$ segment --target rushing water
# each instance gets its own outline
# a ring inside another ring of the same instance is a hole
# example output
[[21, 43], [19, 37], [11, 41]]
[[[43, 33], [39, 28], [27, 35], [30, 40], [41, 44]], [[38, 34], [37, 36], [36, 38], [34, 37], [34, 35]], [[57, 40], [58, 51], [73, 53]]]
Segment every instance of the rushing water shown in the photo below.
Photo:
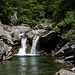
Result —
[[52, 58], [49, 56], [37, 56], [33, 57], [13, 57], [12, 61], [6, 61], [0, 62], [0, 75], [54, 75], [54, 73], [60, 69], [62, 69], [60, 68], [65, 66], [64, 64], [64, 66], [60, 64], [57, 64], [53, 62], [53, 58]]
[[20, 47], [19, 51], [17, 55], [21, 56], [26, 55], [26, 51], [25, 51], [27, 47], [26, 43], [27, 39], [28, 38], [22, 38], [21, 41], [21, 49]]
[[[18, 54], [16, 54], [14, 55], [21, 56], [32, 56], [36, 55], [37, 48], [36, 48], [38, 44], [39, 38], [39, 36], [34, 36], [32, 43], [32, 45], [31, 49], [30, 54], [26, 54], [27, 43], [25, 42], [27, 42], [27, 38], [22, 38], [21, 41], [21, 48], [19, 50]], [[38, 53], [37, 55], [39, 55]]]
[[32, 46], [30, 54], [36, 54], [37, 49], [36, 48], [37, 45], [39, 40], [39, 36], [35, 36], [33, 39], [32, 44]]

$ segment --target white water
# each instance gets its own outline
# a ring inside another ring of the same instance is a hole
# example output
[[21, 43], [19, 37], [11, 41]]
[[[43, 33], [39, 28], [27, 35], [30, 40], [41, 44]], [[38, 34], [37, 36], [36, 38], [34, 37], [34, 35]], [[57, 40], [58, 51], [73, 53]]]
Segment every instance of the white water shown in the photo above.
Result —
[[[33, 38], [32, 45], [31, 49], [30, 54], [26, 54], [26, 50], [27, 46], [26, 41], [27, 43], [27, 38], [22, 38], [21, 41], [21, 48], [19, 50], [18, 54], [15, 55], [20, 56], [32, 56], [36, 55], [36, 51], [37, 51], [36, 47], [38, 43], [39, 40], [39, 36], [36, 36]], [[37, 55], [39, 55], [38, 53]]]
[[36, 54], [37, 49], [36, 48], [37, 44], [39, 40], [39, 36], [35, 36], [33, 39], [32, 44], [32, 46], [30, 54]]
[[21, 41], [21, 49], [20, 47], [19, 51], [17, 55], [21, 56], [26, 55], [26, 51], [25, 51], [27, 47], [26, 43], [27, 39], [28, 38], [22, 38]]

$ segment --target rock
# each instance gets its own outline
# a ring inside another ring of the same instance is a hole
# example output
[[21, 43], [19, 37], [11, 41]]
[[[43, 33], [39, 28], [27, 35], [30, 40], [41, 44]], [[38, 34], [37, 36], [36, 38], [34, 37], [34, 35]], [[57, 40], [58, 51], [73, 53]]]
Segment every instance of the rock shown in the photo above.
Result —
[[19, 29], [13, 29], [12, 34], [12, 40], [15, 41], [20, 40], [21, 36], [19, 36], [20, 32]]
[[16, 49], [12, 47], [10, 51], [13, 53], [11, 54], [17, 54], [19, 50], [18, 48]]
[[67, 62], [64, 61], [64, 59], [56, 59], [54, 62], [63, 64]]
[[11, 48], [11, 46], [9, 46], [2, 41], [0, 41], [0, 61], [4, 60], [2, 61], [7, 60], [10, 58], [12, 58], [12, 54], [13, 53], [9, 52]]
[[49, 32], [42, 36], [41, 35], [39, 42], [40, 40], [40, 44], [41, 50], [45, 50], [48, 54], [49, 53], [56, 48], [58, 43], [60, 42], [61, 38], [61, 37], [57, 35], [59, 34], [54, 31], [49, 31]]
[[1, 24], [3, 25], [0, 25], [0, 26], [4, 28], [2, 29], [9, 32], [13, 31], [12, 30], [11, 26], [5, 25]]
[[8, 50], [9, 48], [9, 46], [2, 41], [0, 41], [0, 49], [2, 53], [4, 50]]
[[60, 57], [64, 56], [64, 60], [67, 62], [68, 61], [74, 65], [75, 67], [75, 40], [74, 39], [70, 41], [66, 44], [58, 51], [55, 53], [55, 56]]
[[0, 26], [0, 37], [4, 36], [5, 35], [6, 35], [5, 31], [4, 31], [2, 26]]
[[16, 29], [20, 31], [20, 33], [25, 33], [31, 31], [31, 28], [27, 26], [12, 26], [12, 31], [16, 30]]
[[38, 52], [38, 54], [43, 55], [49, 55], [43, 50], [42, 50]]
[[11, 20], [11, 24], [16, 25], [18, 20], [17, 16], [17, 12], [15, 12], [11, 17], [10, 22]]
[[72, 55], [70, 56], [68, 56], [64, 58], [66, 62], [67, 61], [73, 61], [74, 60], [74, 56]]
[[31, 28], [27, 25], [23, 24], [20, 26], [10, 26], [12, 27], [5, 25], [3, 25], [0, 21], [0, 39], [2, 40], [9, 45], [15, 45], [19, 43], [21, 38], [22, 37], [18, 34], [24, 33], [25, 34], [27, 32], [31, 31]]
[[68, 56], [73, 55], [75, 52], [75, 41], [73, 40], [71, 40], [71, 41], [64, 45], [60, 50], [56, 52], [55, 56], [63, 56], [61, 55]]
[[35, 29], [43, 29], [49, 31], [51, 30], [52, 24], [50, 23], [44, 22], [46, 23], [41, 23], [36, 25], [34, 28]]
[[48, 41], [53, 37], [54, 37], [55, 33], [55, 31], [51, 31], [45, 34], [46, 35], [41, 36], [41, 41], [44, 43]]
[[6, 60], [11, 60], [12, 59], [12, 55], [11, 51], [8, 51], [8, 54], [6, 56]]
[[12, 37], [13, 41], [21, 40], [19, 39], [21, 38], [20, 34], [22, 33], [26, 34], [25, 33], [30, 31], [32, 29], [30, 27], [22, 26], [13, 26], [12, 29]]
[[3, 60], [2, 58], [3, 61], [10, 60], [12, 59], [12, 55], [11, 51], [8, 51], [7, 55], [6, 52], [2, 54], [3, 56]]
[[64, 69], [62, 69], [58, 71], [59, 72], [54, 74], [56, 75], [75, 75], [75, 73], [72, 72]]
[[55, 56], [60, 56], [64, 55], [64, 51], [63, 50], [67, 48], [68, 48], [67, 44], [63, 46], [60, 50], [56, 52]]
[[46, 32], [46, 30], [40, 29], [38, 30], [33, 30], [25, 34], [28, 36], [28, 37], [32, 39], [35, 35], [37, 35], [41, 36], [45, 34]]
[[54, 75], [59, 75], [57, 71]]
[[5, 37], [2, 39], [6, 40], [9, 45], [11, 44], [12, 46], [14, 43], [12, 39], [11, 33], [6, 31], [5, 30], [6, 34]]
[[2, 26], [0, 26], [0, 38], [4, 40], [4, 42], [8, 43], [9, 44], [13, 44], [12, 38], [10, 32], [4, 30]]
[[31, 46], [28, 44], [27, 43], [26, 54], [29, 54], [31, 49]]
[[74, 66], [71, 70], [71, 71], [75, 72], [75, 68]]

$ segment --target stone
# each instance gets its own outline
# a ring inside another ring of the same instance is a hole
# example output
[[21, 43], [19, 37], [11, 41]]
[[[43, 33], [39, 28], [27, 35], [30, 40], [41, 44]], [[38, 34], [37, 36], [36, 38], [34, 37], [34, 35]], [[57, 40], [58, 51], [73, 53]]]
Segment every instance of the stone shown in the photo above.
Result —
[[75, 75], [75, 73], [72, 72], [64, 69], [62, 69], [58, 71], [59, 72], [54, 74], [56, 75]]
[[74, 54], [75, 52], [75, 41], [73, 40], [70, 41], [63, 46], [60, 50], [56, 52], [55, 56], [64, 56], [62, 55], [66, 56], [69, 56]]
[[36, 25], [36, 26], [33, 28], [37, 30], [38, 29], [43, 29], [49, 31], [51, 30], [52, 26], [52, 24], [47, 22], [43, 23], [41, 23]]
[[37, 35], [41, 36], [45, 34], [46, 32], [46, 30], [42, 29], [38, 29], [40, 30], [33, 30], [25, 34], [28, 36], [28, 37], [32, 39], [35, 35]]
[[54, 62], [63, 64], [67, 62], [64, 61], [64, 59], [56, 59]]
[[12, 47], [10, 51], [13, 53], [11, 54], [17, 54], [19, 50], [18, 48], [16, 49]]
[[31, 30], [31, 28], [26, 26], [13, 26], [12, 29], [12, 37], [13, 41], [16, 41], [21, 39], [21, 38], [20, 34], [24, 33], [25, 34]]
[[16, 25], [18, 20], [17, 16], [17, 12], [16, 12], [12, 15], [11, 16], [11, 20], [10, 18], [11, 24]]

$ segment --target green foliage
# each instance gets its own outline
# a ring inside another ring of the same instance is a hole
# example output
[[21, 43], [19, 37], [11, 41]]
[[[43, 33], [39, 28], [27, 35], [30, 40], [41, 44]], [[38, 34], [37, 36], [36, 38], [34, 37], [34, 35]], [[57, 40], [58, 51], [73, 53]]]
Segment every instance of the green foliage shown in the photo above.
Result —
[[62, 27], [67, 27], [71, 29], [72, 28], [74, 28], [75, 22], [74, 16], [74, 12], [72, 11], [69, 12], [69, 10], [66, 14], [66, 19], [65, 17], [63, 21], [62, 19], [62, 21], [58, 23], [59, 28], [60, 27], [64, 26]]
[[60, 29], [61, 35], [62, 33], [62, 38], [64, 38], [70, 40], [74, 37], [72, 36], [75, 36], [75, 32], [74, 28], [75, 30], [75, 25], [74, 12], [72, 11], [68, 11], [66, 14], [66, 16], [62, 21], [57, 24], [57, 25]]
[[58, 22], [62, 21], [62, 18], [63, 20], [66, 16], [67, 11], [71, 11], [75, 10], [75, 3], [74, 5], [75, 1], [75, 0], [58, 0], [56, 4], [56, 7], [55, 11], [54, 11], [52, 16], [54, 21]]
[[75, 38], [75, 30], [69, 30], [68, 33], [65, 34], [65, 32], [62, 36], [62, 37], [68, 40], [71, 40], [74, 36]]
[[[18, 17], [19, 17], [19, 22], [21, 22], [21, 23], [27, 23], [27, 24], [36, 24], [37, 22], [40, 21], [40, 19], [42, 19], [44, 17], [44, 9], [43, 6], [37, 3], [37, 1], [35, 0], [34, 1], [29, 0], [29, 2], [25, 2], [24, 4], [28, 5], [26, 6], [26, 8], [24, 8], [25, 7], [25, 5], [23, 7], [21, 7], [21, 9], [18, 10]], [[28, 7], [27, 7], [28, 6]]]

